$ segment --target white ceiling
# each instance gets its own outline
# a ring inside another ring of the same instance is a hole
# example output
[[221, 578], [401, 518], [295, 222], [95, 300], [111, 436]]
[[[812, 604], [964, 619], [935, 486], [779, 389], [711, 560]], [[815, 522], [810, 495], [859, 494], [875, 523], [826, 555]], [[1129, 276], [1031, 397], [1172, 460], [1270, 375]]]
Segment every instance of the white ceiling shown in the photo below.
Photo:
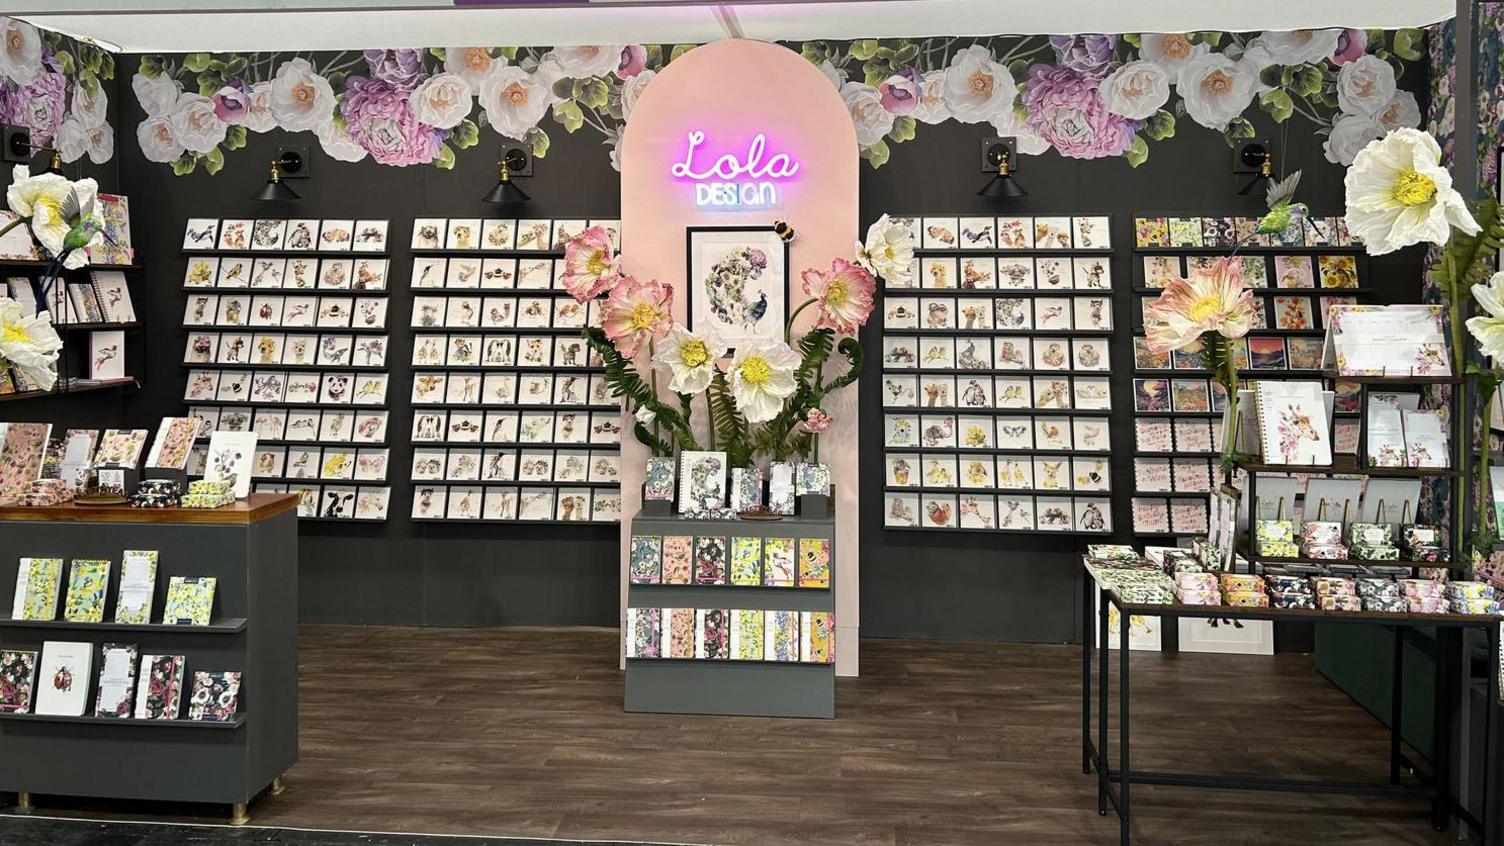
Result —
[[75, 36], [86, 36], [128, 52], [319, 50], [369, 47], [634, 43], [698, 43], [737, 35], [768, 40], [912, 36], [1216, 30], [1236, 31], [1344, 26], [1387, 28], [1427, 25], [1453, 16], [1456, 0], [1367, 0], [1361, 3], [1332, 3], [1303, 0], [843, 0], [711, 4], [686, 0], [597, 0], [550, 8], [527, 7], [527, 0], [510, 0], [511, 8], [455, 8], [454, 0], [75, 0], [11, 0], [26, 9], [6, 13]]

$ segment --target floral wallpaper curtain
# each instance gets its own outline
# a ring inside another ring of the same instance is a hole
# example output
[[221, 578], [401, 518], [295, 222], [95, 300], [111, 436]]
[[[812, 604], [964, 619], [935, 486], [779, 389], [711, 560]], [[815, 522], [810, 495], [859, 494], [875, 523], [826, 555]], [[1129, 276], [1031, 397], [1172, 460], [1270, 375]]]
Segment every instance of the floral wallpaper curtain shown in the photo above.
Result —
[[103, 49], [51, 32], [44, 32], [27, 23], [7, 17], [0, 17], [0, 123], [28, 127], [33, 145], [58, 149], [64, 162], [74, 162], [86, 156], [95, 164], [107, 163], [114, 156], [114, 131], [107, 119], [108, 93], [115, 75], [115, 57]]
[[[1216, 132], [1231, 142], [1255, 134], [1250, 118], [1261, 112], [1276, 122], [1295, 121], [1324, 138], [1327, 158], [1346, 165], [1366, 142], [1397, 126], [1420, 126], [1421, 114], [1413, 90], [1421, 90], [1422, 31], [1332, 29], [1296, 32], [1043, 36], [793, 43], [786, 45], [817, 65], [844, 98], [856, 127], [862, 155], [874, 168], [886, 164], [893, 146], [911, 139], [926, 126], [949, 121], [988, 124], [1000, 135], [1016, 136], [1025, 155], [1053, 150], [1068, 158], [1122, 157], [1135, 166], [1148, 158], [1153, 144], [1182, 131]], [[613, 161], [633, 103], [658, 71], [694, 45], [631, 45], [560, 47], [455, 47], [310, 54], [263, 53], [146, 55], [130, 86], [147, 116], [136, 132], [145, 156], [184, 175], [200, 169], [214, 174], [251, 133], [280, 129], [314, 133], [326, 153], [339, 160], [452, 167], [456, 151], [476, 144], [484, 131], [528, 144], [537, 156], [546, 156], [551, 132], [595, 132]]]

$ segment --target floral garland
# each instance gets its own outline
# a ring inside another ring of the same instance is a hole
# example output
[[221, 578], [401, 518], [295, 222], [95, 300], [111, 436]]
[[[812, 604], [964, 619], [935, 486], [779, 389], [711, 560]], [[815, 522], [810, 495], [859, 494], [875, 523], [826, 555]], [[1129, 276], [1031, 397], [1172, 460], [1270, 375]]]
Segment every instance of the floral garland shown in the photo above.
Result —
[[[1222, 134], [1231, 143], [1256, 134], [1249, 116], [1255, 107], [1278, 124], [1299, 117], [1325, 138], [1326, 158], [1346, 166], [1368, 141], [1392, 129], [1421, 125], [1416, 96], [1397, 87], [1409, 62], [1421, 59], [1424, 37], [1420, 30], [1325, 29], [1288, 32], [1096, 35], [817, 41], [787, 44], [817, 66], [839, 91], [853, 118], [862, 155], [874, 169], [888, 162], [892, 146], [914, 138], [920, 125], [952, 121], [990, 124], [999, 135], [1018, 137], [1020, 153], [1036, 155], [1051, 149], [1068, 158], [1122, 157], [1135, 167], [1147, 159], [1150, 143], [1174, 136], [1181, 117]], [[695, 45], [628, 45], [559, 47], [460, 47], [310, 54], [196, 54], [143, 56], [131, 85], [148, 118], [137, 130], [146, 158], [173, 166], [175, 173], [219, 172], [226, 153], [244, 147], [247, 132], [313, 131], [327, 155], [339, 160], [453, 168], [455, 151], [474, 146], [486, 125], [544, 157], [550, 144], [544, 117], [571, 133], [587, 127], [598, 134], [616, 166], [621, 135], [640, 94], [662, 68]]]
[[28, 128], [33, 146], [55, 148], [64, 162], [74, 162], [86, 156], [96, 165], [110, 161], [114, 153], [114, 129], [107, 121], [108, 96], [101, 82], [115, 79], [115, 59], [108, 51], [52, 32], [45, 32], [28, 23], [10, 17], [0, 17], [0, 123]]

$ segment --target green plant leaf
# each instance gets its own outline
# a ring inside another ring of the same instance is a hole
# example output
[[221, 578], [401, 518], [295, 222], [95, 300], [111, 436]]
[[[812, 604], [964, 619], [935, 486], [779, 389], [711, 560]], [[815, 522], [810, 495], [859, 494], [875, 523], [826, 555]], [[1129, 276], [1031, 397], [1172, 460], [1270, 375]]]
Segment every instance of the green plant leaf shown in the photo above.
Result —
[[475, 122], [466, 118], [452, 129], [448, 140], [456, 149], [467, 149], [478, 144], [479, 134], [479, 128]]
[[53, 57], [60, 67], [63, 73], [68, 76], [76, 74], [77, 66], [71, 51], [63, 50], [55, 53]]
[[867, 61], [875, 56], [879, 47], [879, 42], [871, 39], [863, 39], [851, 42], [849, 52], [851, 57], [859, 61]]
[[1139, 134], [1134, 134], [1130, 148], [1123, 154], [1130, 166], [1136, 168], [1142, 164], [1147, 160], [1149, 152], [1148, 146], [1143, 136]]
[[710, 421], [714, 431], [718, 449], [727, 451], [728, 463], [731, 467], [745, 467], [750, 465], [753, 451], [751, 437], [747, 421], [738, 409], [724, 372], [716, 371], [707, 392], [707, 401], [710, 413]]
[[1424, 44], [1424, 35], [1420, 29], [1406, 28], [1394, 32], [1393, 49], [1394, 54], [1407, 61], [1418, 61], [1422, 56], [1422, 51]]
[[198, 92], [201, 96], [210, 97], [221, 88], [221, 83], [216, 76], [205, 72], [199, 74], [196, 79]]
[[606, 381], [612, 390], [612, 395], [626, 400], [627, 410], [635, 414], [639, 408], [646, 407], [652, 410], [660, 427], [666, 427], [669, 433], [667, 438], [658, 435], [639, 422], [633, 426], [636, 437], [658, 456], [672, 455], [675, 443], [683, 450], [699, 450], [698, 443], [688, 422], [688, 418], [678, 410], [661, 401], [652, 388], [644, 382], [631, 363], [623, 358], [599, 327], [588, 327], [581, 332], [587, 343], [602, 359]]
[[183, 68], [194, 73], [200, 73], [207, 69], [212, 58], [211, 54], [207, 53], [193, 53], [186, 55], [183, 59]]
[[451, 170], [454, 168], [456, 159], [453, 149], [446, 143], [441, 143], [432, 164], [440, 169]]
[[[1444, 259], [1432, 267], [1432, 277], [1449, 301], [1464, 302], [1471, 296], [1470, 286], [1486, 282], [1493, 272], [1492, 257], [1504, 244], [1504, 221], [1500, 217], [1500, 206], [1494, 198], [1484, 198], [1472, 212], [1481, 230], [1475, 235], [1468, 235], [1455, 228], [1444, 250], [1450, 258], [1452, 267]], [[1455, 267], [1456, 277], [1451, 276]]]
[[99, 67], [97, 72], [101, 78], [108, 79], [114, 79], [116, 72], [116, 62], [113, 55], [107, 52], [102, 54]]
[[232, 151], [246, 147], [248, 133], [246, 127], [242, 125], [231, 125], [227, 127], [225, 139], [223, 145], [226, 150]]
[[570, 134], [582, 127], [584, 122], [583, 114], [578, 104], [571, 100], [564, 100], [553, 105], [552, 109], [554, 119], [562, 125]]
[[1273, 89], [1263, 93], [1259, 98], [1261, 106], [1272, 118], [1277, 123], [1283, 123], [1292, 116], [1294, 108], [1292, 98], [1282, 89]]
[[1255, 129], [1247, 119], [1240, 116], [1232, 120], [1224, 132], [1224, 136], [1229, 146], [1235, 146], [1235, 140], [1255, 138]]
[[1174, 136], [1176, 128], [1176, 118], [1174, 114], [1161, 108], [1157, 113], [1149, 117], [1144, 127], [1144, 133], [1150, 140], [1159, 141]]

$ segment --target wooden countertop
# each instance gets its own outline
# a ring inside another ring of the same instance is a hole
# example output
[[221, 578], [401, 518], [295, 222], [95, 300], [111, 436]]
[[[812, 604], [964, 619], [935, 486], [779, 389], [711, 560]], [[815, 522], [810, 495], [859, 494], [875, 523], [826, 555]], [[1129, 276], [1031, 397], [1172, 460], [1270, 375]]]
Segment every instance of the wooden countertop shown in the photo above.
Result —
[[272, 493], [252, 493], [247, 498], [217, 509], [161, 508], [135, 508], [128, 505], [80, 505], [72, 503], [49, 507], [0, 506], [0, 521], [36, 521], [225, 525], [249, 525], [295, 509], [299, 500], [296, 494]]

